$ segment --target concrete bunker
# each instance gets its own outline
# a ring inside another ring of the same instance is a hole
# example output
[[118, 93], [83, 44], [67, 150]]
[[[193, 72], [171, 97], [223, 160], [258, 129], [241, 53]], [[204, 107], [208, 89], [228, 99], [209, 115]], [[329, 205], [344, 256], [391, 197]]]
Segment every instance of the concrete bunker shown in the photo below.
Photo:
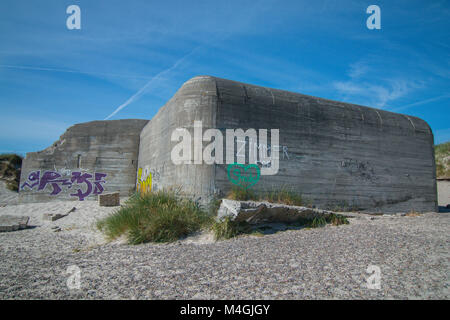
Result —
[[437, 205], [433, 134], [427, 123], [419, 118], [352, 104], [333, 101], [281, 90], [266, 88], [208, 76], [199, 76], [188, 80], [141, 131], [138, 166], [151, 177], [153, 190], [178, 185], [190, 196], [206, 201], [215, 196], [225, 196], [233, 186], [227, 178], [227, 164], [186, 164], [174, 165], [170, 158], [171, 150], [177, 142], [171, 142], [171, 133], [178, 128], [186, 128], [194, 137], [194, 121], [201, 121], [205, 130], [212, 128], [222, 130], [224, 137], [226, 129], [279, 129], [279, 172], [275, 175], [261, 176], [259, 182], [251, 188], [256, 192], [262, 192], [270, 188], [287, 187], [303, 195], [319, 207], [326, 207], [345, 204], [359, 210], [387, 212], [415, 211], [437, 211]]
[[[175, 165], [171, 159], [171, 151], [178, 142], [171, 141], [172, 132], [183, 127], [194, 137], [194, 122], [201, 121], [203, 130], [218, 129], [225, 138], [227, 129], [279, 130], [279, 169], [275, 175], [263, 175], [251, 190], [262, 193], [268, 189], [286, 187], [299, 193], [319, 207], [326, 207], [345, 204], [359, 210], [386, 212], [401, 212], [413, 209], [420, 212], [437, 210], [437, 198], [433, 133], [426, 122], [416, 117], [274, 89], [207, 76], [199, 76], [188, 80], [151, 120], [131, 120], [97, 121], [74, 125], [52, 146], [40, 152], [28, 153], [24, 161], [20, 185], [20, 200], [25, 201], [46, 201], [54, 199], [80, 199], [88, 190], [86, 180], [91, 182], [90, 194], [83, 198], [93, 197], [103, 189], [108, 192], [119, 191], [123, 197], [136, 189], [143, 192], [178, 186], [189, 196], [203, 202], [226, 195], [233, 186], [228, 179], [226, 163], [207, 164], [203, 163]], [[42, 175], [49, 171], [58, 175], [46, 175], [46, 184], [42, 188]], [[250, 140], [244, 150], [248, 160]], [[84, 184], [78, 196], [76, 184]], [[227, 153], [229, 146], [224, 145], [223, 154]], [[202, 149], [210, 142], [202, 141]]]
[[55, 200], [76, 200], [93, 199], [99, 194], [109, 191], [119, 191], [123, 197], [134, 191], [137, 166], [139, 135], [147, 120], [141, 120], [129, 119], [130, 120], [95, 121], [78, 124], [71, 127], [51, 146], [43, 151], [27, 153], [26, 157], [23, 162], [19, 190], [19, 197], [21, 202], [37, 202]]

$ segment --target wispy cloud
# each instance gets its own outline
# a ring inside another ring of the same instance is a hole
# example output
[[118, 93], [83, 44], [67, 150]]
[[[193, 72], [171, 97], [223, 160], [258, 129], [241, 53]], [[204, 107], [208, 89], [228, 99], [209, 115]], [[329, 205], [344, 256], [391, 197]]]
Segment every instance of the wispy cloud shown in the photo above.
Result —
[[408, 94], [411, 90], [420, 86], [417, 82], [401, 79], [385, 81], [384, 84], [374, 84], [370, 82], [364, 82], [352, 80], [348, 81], [337, 81], [333, 83], [334, 87], [344, 99], [356, 100], [360, 103], [380, 108], [384, 108], [389, 103]]
[[436, 101], [450, 97], [450, 94], [444, 94], [446, 95], [442, 95], [427, 99], [415, 102], [415, 103], [408, 104], [401, 107], [395, 108], [391, 110], [397, 112], [402, 111], [408, 109], [412, 107], [423, 105]]
[[10, 65], [0, 65], [0, 68], [5, 68], [18, 69], [38, 71], [59, 72], [79, 74], [93, 75], [97, 76], [120, 77], [126, 78], [143, 79], [149, 79], [151, 78], [147, 76], [131, 75], [120, 74], [108, 73], [104, 73], [84, 71], [71, 70], [58, 68], [37, 67], [33, 66]]
[[353, 79], [358, 78], [365, 74], [369, 71], [369, 65], [362, 61], [359, 61], [350, 65], [349, 76]]

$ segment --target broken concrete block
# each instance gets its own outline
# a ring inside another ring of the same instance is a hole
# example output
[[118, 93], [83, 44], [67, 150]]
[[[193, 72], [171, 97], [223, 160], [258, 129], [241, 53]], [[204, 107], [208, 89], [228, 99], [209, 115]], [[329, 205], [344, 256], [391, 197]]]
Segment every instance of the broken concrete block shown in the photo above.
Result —
[[115, 192], [113, 193], [109, 193], [101, 194], [98, 196], [98, 200], [99, 206], [120, 206], [120, 194], [119, 192]]
[[0, 232], [14, 231], [26, 228], [29, 220], [30, 218], [27, 216], [17, 216], [7, 215], [4, 215], [0, 216]]
[[311, 219], [317, 217], [322, 217], [333, 213], [334, 212], [323, 210], [299, 206], [293, 206], [266, 202], [246, 201], [239, 201], [223, 199], [219, 209], [217, 219], [222, 220], [228, 217], [233, 221], [245, 221], [252, 224], [271, 222], [291, 223], [303, 218]]

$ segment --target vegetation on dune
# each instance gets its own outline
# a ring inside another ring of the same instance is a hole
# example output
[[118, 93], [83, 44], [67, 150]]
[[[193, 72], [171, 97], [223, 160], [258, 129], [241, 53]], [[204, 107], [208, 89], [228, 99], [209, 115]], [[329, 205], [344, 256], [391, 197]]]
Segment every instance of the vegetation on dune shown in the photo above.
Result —
[[450, 178], [450, 142], [445, 142], [447, 143], [440, 144], [435, 146], [435, 152], [436, 172], [436, 177], [439, 178]]
[[20, 177], [20, 171], [22, 163], [23, 158], [19, 155], [15, 154], [0, 154], [0, 180], [4, 180], [8, 189], [12, 191], [18, 191], [19, 187]]
[[290, 189], [286, 187], [276, 188], [278, 189], [273, 188], [269, 190], [258, 193], [254, 192], [249, 189], [245, 189], [238, 187], [233, 186], [227, 197], [229, 199], [243, 201], [251, 200], [254, 201], [265, 201], [273, 203], [279, 203], [288, 205], [299, 206], [311, 206], [311, 203], [306, 201], [301, 195]]

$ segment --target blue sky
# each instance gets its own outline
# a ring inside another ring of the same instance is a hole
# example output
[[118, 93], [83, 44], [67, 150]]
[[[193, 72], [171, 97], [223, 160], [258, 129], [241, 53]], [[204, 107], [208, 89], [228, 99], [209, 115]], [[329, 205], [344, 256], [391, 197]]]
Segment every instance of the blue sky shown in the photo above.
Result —
[[[450, 1], [320, 1], [243, 0], [237, 1], [190, 1], [42, 0], [38, 1], [2, 0], [0, 6], [0, 152], [24, 153], [48, 148], [71, 124], [108, 118], [119, 106], [127, 105], [109, 119], [136, 118], [151, 119], [162, 105], [191, 77], [204, 74], [337, 100], [370, 106], [420, 117], [432, 126], [436, 143], [450, 141]], [[81, 30], [68, 30], [66, 26], [66, 8], [73, 3], [81, 7]], [[381, 30], [368, 30], [366, 7], [376, 3], [381, 9]]]

